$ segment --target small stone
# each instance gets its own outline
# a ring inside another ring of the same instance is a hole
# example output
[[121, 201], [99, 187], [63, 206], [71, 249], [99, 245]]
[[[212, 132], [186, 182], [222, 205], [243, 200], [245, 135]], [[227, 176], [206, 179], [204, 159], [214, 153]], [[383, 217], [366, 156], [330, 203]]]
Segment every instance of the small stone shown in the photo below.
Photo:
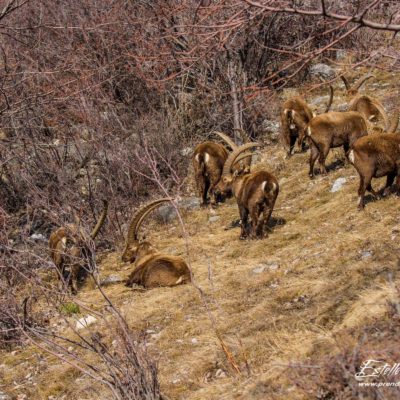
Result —
[[194, 338], [192, 338], [191, 341], [192, 344], [197, 344], [198, 343], [198, 339]]
[[76, 324], [76, 329], [78, 330], [86, 328], [91, 325], [94, 324], [97, 320], [96, 318], [90, 315], [88, 316], [86, 316], [78, 320]]
[[30, 239], [40, 241], [47, 242], [47, 240], [45, 236], [41, 234], [40, 234], [35, 233], [30, 236]]
[[254, 274], [259, 274], [263, 272], [269, 268], [265, 265], [262, 265], [257, 267], [252, 270]]
[[70, 354], [74, 349], [71, 345], [70, 347], [67, 348], [69, 349], [67, 349]]
[[370, 258], [372, 256], [373, 252], [370, 250], [366, 250], [368, 251], [362, 251], [361, 256], [362, 259]]
[[279, 264], [276, 263], [276, 262], [273, 262], [269, 263], [265, 263], [257, 265], [252, 271], [254, 272], [252, 273], [258, 274], [262, 273], [266, 271], [275, 271], [279, 268]]
[[100, 283], [101, 286], [107, 286], [115, 283], [119, 283], [123, 281], [123, 280], [120, 276], [116, 275], [111, 275], [103, 279]]
[[209, 222], [215, 222], [219, 220], [220, 218], [220, 216], [216, 215], [212, 216], [209, 217]]
[[3, 392], [0, 392], [0, 400], [11, 400], [11, 396], [10, 396], [7, 394]]
[[334, 182], [334, 183], [330, 191], [331, 192], [333, 193], [338, 191], [342, 189], [343, 185], [347, 182], [347, 179], [343, 177], [339, 178]]
[[318, 76], [318, 75], [325, 79], [330, 79], [334, 78], [336, 74], [334, 69], [328, 65], [320, 63], [313, 65], [310, 69], [310, 71], [311, 75]]

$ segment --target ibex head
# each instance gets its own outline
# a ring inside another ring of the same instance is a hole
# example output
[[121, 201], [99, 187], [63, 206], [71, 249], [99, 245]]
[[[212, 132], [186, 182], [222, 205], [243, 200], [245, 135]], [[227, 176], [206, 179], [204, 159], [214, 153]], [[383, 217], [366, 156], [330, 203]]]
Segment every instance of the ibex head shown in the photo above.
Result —
[[225, 162], [220, 181], [216, 187], [215, 191], [217, 196], [223, 199], [228, 196], [232, 193], [232, 186], [234, 181], [240, 176], [242, 176], [250, 172], [250, 167], [251, 166], [247, 165], [240, 169], [233, 171], [232, 168], [234, 164], [240, 161], [245, 158], [251, 157], [252, 154], [247, 151], [255, 147], [261, 147], [260, 143], [246, 143], [233, 151], [228, 157]]
[[129, 262], [133, 263], [137, 259], [141, 258], [142, 256], [154, 252], [155, 250], [151, 244], [143, 238], [139, 238], [139, 230], [141, 225], [148, 214], [163, 203], [172, 201], [172, 198], [163, 198], [151, 202], [138, 209], [134, 215], [130, 223], [126, 241], [125, 249], [121, 257], [123, 262]]

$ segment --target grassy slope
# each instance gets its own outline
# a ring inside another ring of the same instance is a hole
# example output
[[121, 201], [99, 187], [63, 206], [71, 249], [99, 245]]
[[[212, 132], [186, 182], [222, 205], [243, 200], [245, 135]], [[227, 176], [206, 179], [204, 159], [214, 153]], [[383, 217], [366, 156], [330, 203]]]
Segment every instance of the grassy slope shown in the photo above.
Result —
[[[396, 272], [398, 268], [397, 248], [400, 237], [400, 200], [394, 196], [368, 204], [364, 212], [356, 211], [358, 176], [352, 166], [342, 166], [310, 182], [307, 173], [308, 154], [297, 154], [287, 161], [280, 146], [269, 146], [256, 168], [266, 168], [274, 172], [280, 181], [280, 193], [273, 216], [278, 223], [267, 239], [260, 241], [238, 241], [239, 229], [223, 230], [237, 215], [237, 207], [232, 199], [215, 211], [220, 217], [218, 222], [208, 223], [211, 210], [197, 210], [185, 216], [189, 239], [190, 260], [197, 283], [204, 291], [218, 329], [244, 372], [241, 376], [234, 376], [214, 332], [198, 291], [191, 285], [147, 291], [133, 291], [118, 284], [105, 288], [107, 294], [123, 312], [131, 327], [154, 330], [148, 338], [151, 349], [159, 361], [160, 378], [163, 390], [172, 399], [263, 399], [272, 395], [288, 399], [305, 398], [286, 377], [286, 365], [291, 362], [301, 362], [338, 351], [342, 344], [335, 339], [335, 334], [348, 327], [362, 328], [370, 318], [385, 318], [387, 300], [397, 295], [387, 281], [388, 272]], [[43, 399], [49, 396], [66, 393], [68, 399], [94, 399], [100, 396], [91, 392], [92, 383], [70, 368], [47, 356], [47, 366], [40, 370], [40, 361], [29, 348], [3, 358], [0, 373], [8, 387], [13, 380], [24, 385], [14, 392], [30, 393], [29, 399]], [[185, 241], [179, 223], [155, 226], [149, 236], [160, 250], [186, 256]], [[120, 262], [118, 253], [106, 255], [101, 263], [101, 273], [105, 276], [116, 273], [127, 276], [130, 270]], [[88, 287], [78, 294], [80, 299], [100, 310], [105, 303], [96, 291]], [[253, 269], [263, 263], [280, 265], [277, 269], [254, 274]], [[330, 193], [333, 182], [340, 177], [348, 179], [340, 192]], [[37, 386], [27, 385], [27, 368], [33, 365], [38, 369], [33, 379]], [[342, 157], [342, 150], [335, 150], [329, 155], [328, 164]], [[250, 366], [251, 376], [246, 375], [245, 359]], [[377, 187], [385, 181], [372, 182]], [[97, 330], [102, 331], [102, 325], [98, 323]]]

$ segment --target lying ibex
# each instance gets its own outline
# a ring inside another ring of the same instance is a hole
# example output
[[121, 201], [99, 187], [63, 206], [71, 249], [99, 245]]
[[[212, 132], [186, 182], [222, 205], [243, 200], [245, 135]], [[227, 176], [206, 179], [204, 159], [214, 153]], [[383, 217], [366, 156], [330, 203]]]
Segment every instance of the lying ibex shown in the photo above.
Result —
[[[206, 206], [208, 203], [208, 195], [210, 194], [212, 205], [222, 200], [215, 195], [214, 190], [220, 179], [223, 167], [229, 153], [222, 144], [210, 141], [207, 141], [196, 146], [193, 155], [193, 164], [197, 188], [202, 201], [202, 206]], [[219, 136], [234, 150], [238, 147], [228, 136], [221, 132], [213, 132]], [[238, 169], [249, 163], [249, 161], [245, 162], [241, 165], [236, 166]]]
[[[231, 153], [225, 163], [221, 180], [216, 189], [223, 196], [233, 192], [238, 205], [241, 221], [241, 232], [240, 239], [244, 239], [249, 236], [253, 238], [263, 238], [267, 233], [267, 228], [268, 222], [273, 210], [275, 202], [279, 192], [279, 186], [275, 177], [268, 172], [263, 170], [251, 173], [248, 171], [233, 171], [231, 166], [238, 160], [242, 154], [255, 147], [260, 147], [259, 143], [247, 143]], [[249, 233], [248, 222], [249, 213], [251, 218], [251, 229]]]
[[343, 146], [346, 156], [352, 144], [359, 138], [368, 134], [366, 123], [363, 117], [360, 113], [351, 111], [352, 112], [329, 112], [313, 118], [306, 129], [306, 134], [309, 140], [310, 147], [309, 174], [310, 178], [314, 178], [314, 164], [319, 156], [320, 173], [326, 174], [325, 161], [330, 149], [333, 148]]
[[130, 286], [137, 284], [148, 288], [152, 288], [162, 286], [173, 286], [186, 283], [191, 282], [191, 276], [190, 271], [186, 263], [182, 257], [169, 255], [158, 252], [149, 242], [139, 238], [139, 230], [141, 225], [150, 212], [165, 202], [172, 202], [171, 198], [165, 198], [153, 201], [137, 210], [132, 219], [129, 228], [127, 236], [125, 249], [122, 255], [122, 261], [127, 262], [134, 263], [134, 270], [129, 277], [125, 286]]
[[71, 287], [72, 294], [77, 294], [78, 284], [78, 279], [85, 278], [88, 271], [93, 271], [93, 256], [89, 242], [95, 239], [104, 223], [107, 215], [108, 207], [108, 202], [104, 200], [104, 207], [100, 217], [96, 225], [89, 236], [81, 226], [74, 224], [68, 224], [55, 230], [50, 236], [49, 241], [50, 254], [52, 259], [58, 270], [60, 279], [66, 281]]
[[[314, 117], [314, 115], [305, 101], [300, 97], [295, 97], [288, 100], [283, 104], [281, 114], [281, 141], [287, 150], [287, 155], [289, 158], [292, 154], [296, 141], [297, 140], [299, 150], [304, 150], [304, 131], [307, 126]], [[329, 84], [330, 91], [330, 95], [328, 103], [324, 112], [328, 112], [329, 111], [333, 101], [333, 93], [334, 95], [333, 87]]]
[[388, 133], [365, 136], [355, 141], [349, 153], [349, 159], [356, 169], [360, 177], [360, 183], [358, 191], [359, 198], [358, 209], [363, 209], [365, 205], [364, 199], [366, 190], [370, 191], [376, 198], [378, 194], [372, 189], [371, 182], [372, 178], [378, 178], [386, 176], [387, 178], [385, 187], [381, 191], [383, 196], [388, 194], [391, 186], [396, 178], [396, 186], [397, 194], [400, 195], [400, 134], [394, 133], [398, 125], [399, 114], [396, 113]]

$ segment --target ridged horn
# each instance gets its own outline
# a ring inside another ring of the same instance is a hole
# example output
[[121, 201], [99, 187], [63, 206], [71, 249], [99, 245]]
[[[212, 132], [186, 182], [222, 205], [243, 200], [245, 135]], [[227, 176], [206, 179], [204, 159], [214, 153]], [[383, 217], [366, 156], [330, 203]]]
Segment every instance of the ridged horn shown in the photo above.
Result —
[[379, 100], [375, 99], [369, 98], [372, 105], [376, 107], [381, 115], [383, 119], [386, 131], [387, 130], [389, 129], [390, 122], [387, 114], [382, 104]]
[[98, 221], [92, 231], [90, 235], [90, 237], [93, 241], [95, 239], [103, 225], [106, 219], [108, 211], [108, 202], [107, 200], [103, 200], [103, 210]]
[[231, 147], [232, 150], [234, 150], [238, 148], [238, 147], [229, 136], [219, 131], [214, 131], [213, 133], [217, 135], [223, 140], [224, 140], [227, 145]]
[[365, 81], [369, 79], [374, 77], [374, 75], [369, 73], [368, 73], [357, 80], [349, 90], [356, 91], [362, 86]]
[[257, 154], [259, 155], [262, 153], [258, 152], [251, 152], [253, 153], [248, 153], [242, 154], [236, 158], [236, 159], [233, 164], [234, 165], [247, 158]]
[[231, 153], [229, 155], [225, 162], [223, 169], [222, 176], [226, 176], [230, 174], [231, 173], [231, 169], [235, 161], [238, 157], [239, 155], [248, 150], [255, 147], [261, 147], [261, 144], [257, 143], [248, 143], [241, 146], [235, 150]]
[[330, 93], [330, 95], [328, 103], [324, 112], [326, 113], [329, 112], [329, 111], [331, 107], [333, 102], [334, 90], [332, 85], [329, 85]]
[[392, 119], [390, 126], [388, 130], [388, 133], [395, 133], [397, 129], [399, 122], [400, 111], [396, 111], [393, 116]]
[[127, 235], [126, 244], [128, 245], [132, 243], [133, 241], [138, 240], [138, 232], [141, 225], [147, 215], [156, 208], [163, 203], [167, 202], [171, 202], [173, 200], [170, 198], [163, 198], [151, 202], [139, 208], [134, 214], [130, 223]]
[[350, 86], [347, 79], [344, 75], [341, 75], [340, 77], [342, 80], [345, 86], [347, 92], [348, 91], [350, 90]]

